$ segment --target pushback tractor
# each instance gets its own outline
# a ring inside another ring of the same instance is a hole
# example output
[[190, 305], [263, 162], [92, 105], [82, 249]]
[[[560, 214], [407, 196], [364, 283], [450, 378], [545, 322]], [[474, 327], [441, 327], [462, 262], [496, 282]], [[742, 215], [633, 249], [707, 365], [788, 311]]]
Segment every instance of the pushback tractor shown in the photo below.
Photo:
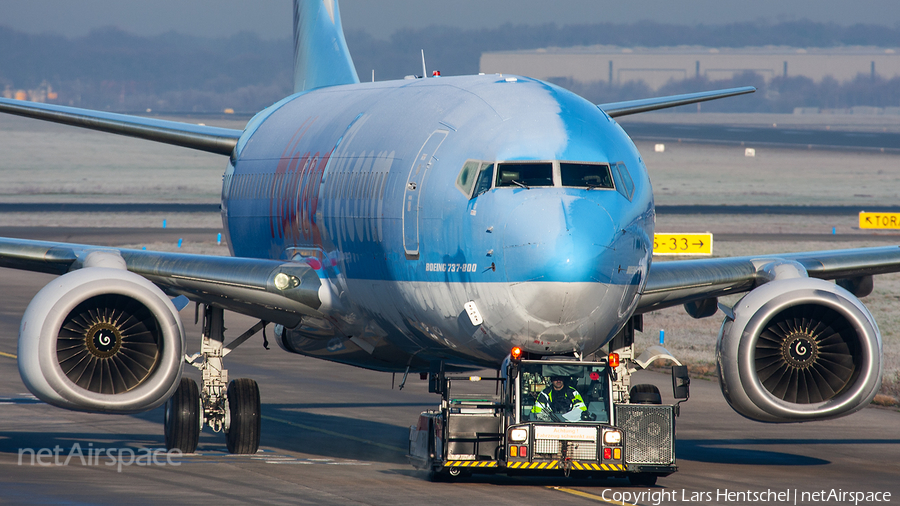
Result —
[[[676, 418], [680, 405], [689, 395], [689, 379], [686, 368], [660, 346], [653, 346], [638, 358], [633, 358], [633, 344], [612, 351], [607, 357], [589, 361], [569, 357], [551, 356], [531, 359], [515, 347], [495, 378], [446, 374], [439, 365], [429, 376], [429, 391], [442, 395], [440, 409], [422, 412], [416, 425], [410, 427], [408, 459], [415, 468], [428, 471], [432, 480], [446, 480], [478, 473], [604, 478], [626, 478], [634, 485], [649, 485], [677, 470], [674, 447]], [[630, 386], [630, 374], [660, 359], [673, 360], [672, 376], [675, 404], [663, 406], [658, 388], [650, 384]], [[564, 396], [569, 403], [559, 401]]]

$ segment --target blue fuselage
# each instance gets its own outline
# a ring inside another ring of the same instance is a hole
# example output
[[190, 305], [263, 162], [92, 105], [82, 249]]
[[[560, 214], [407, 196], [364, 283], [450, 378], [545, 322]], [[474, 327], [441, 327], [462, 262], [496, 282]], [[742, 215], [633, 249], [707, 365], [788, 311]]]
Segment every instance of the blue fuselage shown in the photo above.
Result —
[[[654, 222], [653, 198], [647, 171], [635, 147], [623, 130], [596, 106], [563, 89], [529, 78], [490, 75], [371, 83], [323, 88], [288, 97], [257, 115], [247, 127], [227, 168], [223, 188], [223, 219], [234, 256], [306, 261], [316, 270], [330, 294], [324, 318], [305, 318], [299, 327], [282, 331], [281, 344], [291, 351], [380, 370], [422, 369], [436, 359], [496, 366], [515, 344], [535, 353], [593, 353], [612, 338], [631, 315], [650, 263]], [[572, 163], [611, 169], [615, 186], [573, 185], [565, 172]], [[510, 162], [539, 163], [553, 172], [545, 183], [529, 185]], [[491, 177], [477, 183], [478, 169]]]

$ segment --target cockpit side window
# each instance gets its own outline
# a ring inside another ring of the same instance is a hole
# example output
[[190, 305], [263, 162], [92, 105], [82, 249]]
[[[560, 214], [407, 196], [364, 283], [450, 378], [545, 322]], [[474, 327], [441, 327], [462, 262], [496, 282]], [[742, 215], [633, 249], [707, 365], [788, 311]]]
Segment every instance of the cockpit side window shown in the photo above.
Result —
[[610, 172], [610, 167], [605, 164], [592, 164], [580, 163], [560, 162], [560, 173], [562, 186], [567, 187], [572, 187], [610, 189], [615, 188]]
[[484, 163], [482, 167], [475, 184], [475, 189], [472, 198], [474, 198], [490, 190], [492, 185], [494, 169], [494, 164], [490, 163]]
[[456, 186], [467, 198], [471, 195], [471, 191], [476, 179], [480, 162], [471, 160], [466, 162], [460, 172], [456, 181]]
[[500, 187], [518, 186], [522, 187], [553, 186], [553, 164], [548, 162], [541, 162], [537, 163], [498, 163], [497, 186]]
[[618, 162], [610, 165], [616, 184], [616, 189], [629, 200], [632, 200], [634, 189], [634, 183], [624, 163], [622, 162]]

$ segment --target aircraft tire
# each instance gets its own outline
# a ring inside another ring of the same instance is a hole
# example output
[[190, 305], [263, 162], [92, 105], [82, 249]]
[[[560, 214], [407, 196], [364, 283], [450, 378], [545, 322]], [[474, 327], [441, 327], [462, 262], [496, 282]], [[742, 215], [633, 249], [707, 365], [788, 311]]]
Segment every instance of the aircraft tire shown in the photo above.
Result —
[[230, 414], [230, 426], [226, 433], [227, 447], [229, 452], [233, 454], [255, 454], [259, 448], [261, 415], [260, 398], [258, 386], [254, 379], [240, 378], [230, 382], [227, 391]]
[[200, 430], [200, 413], [201, 409], [199, 391], [197, 384], [194, 380], [182, 377], [179, 386], [171, 397], [166, 401], [165, 410], [164, 425], [166, 446], [167, 450], [177, 449], [184, 453], [194, 453], [198, 445]]

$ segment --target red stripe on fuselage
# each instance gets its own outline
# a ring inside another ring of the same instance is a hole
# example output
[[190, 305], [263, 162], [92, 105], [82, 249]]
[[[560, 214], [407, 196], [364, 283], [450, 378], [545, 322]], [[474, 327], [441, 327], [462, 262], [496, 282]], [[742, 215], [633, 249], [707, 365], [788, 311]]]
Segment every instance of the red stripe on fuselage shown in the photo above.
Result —
[[270, 234], [273, 239], [284, 239], [285, 247], [299, 244], [321, 246], [321, 237], [315, 219], [318, 202], [318, 192], [326, 166], [334, 148], [321, 158], [319, 151], [313, 153], [308, 149], [303, 153], [302, 140], [317, 118], [312, 118], [302, 123], [286, 146], [278, 163], [270, 192]]
[[315, 121], [315, 117], [305, 121], [300, 125], [284, 149], [278, 162], [269, 195], [271, 196], [269, 213], [270, 219], [270, 236], [275, 239], [284, 237], [284, 213], [282, 208], [286, 199], [283, 194], [288, 186], [285, 180], [291, 168], [295, 168], [300, 155], [298, 147], [304, 136]]

